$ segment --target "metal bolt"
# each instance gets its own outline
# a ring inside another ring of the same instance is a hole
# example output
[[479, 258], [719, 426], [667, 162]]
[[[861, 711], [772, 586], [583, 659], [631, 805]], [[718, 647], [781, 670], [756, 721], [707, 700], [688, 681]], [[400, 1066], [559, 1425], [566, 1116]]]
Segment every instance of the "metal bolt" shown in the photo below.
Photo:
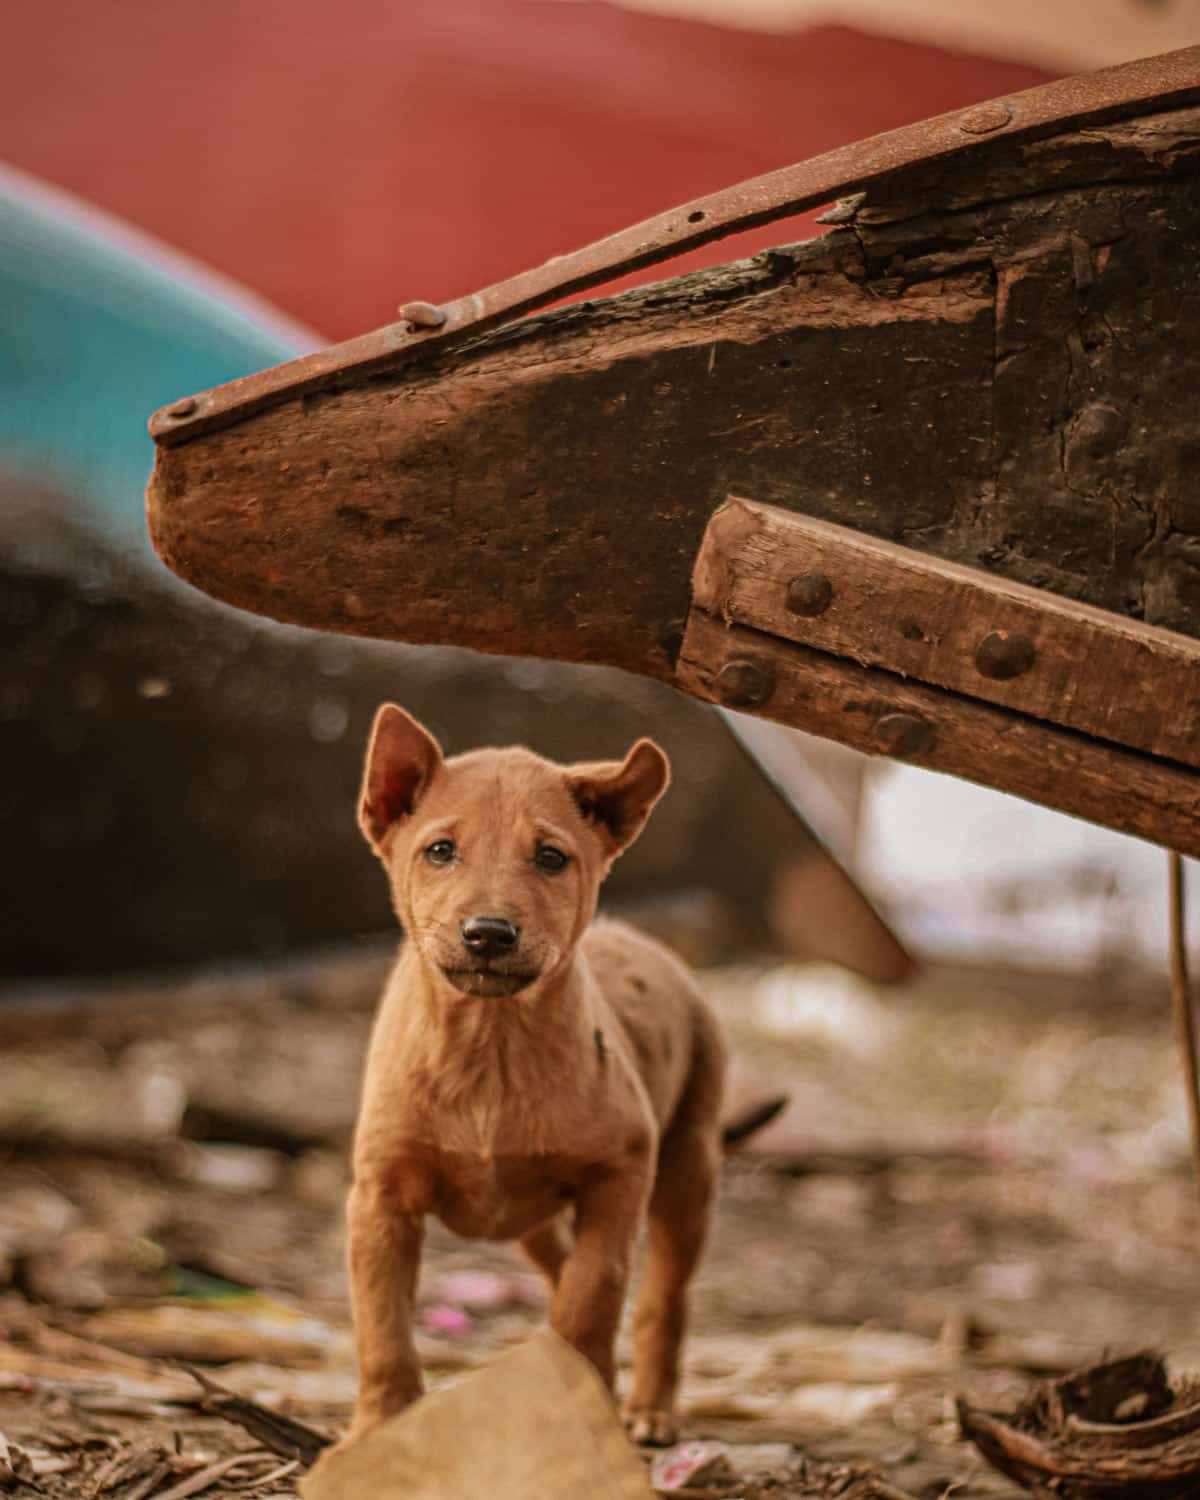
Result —
[[174, 420], [182, 420], [194, 414], [197, 408], [197, 400], [193, 397], [188, 397], [177, 402], [168, 409], [167, 415]]
[[794, 576], [788, 583], [786, 602], [788, 610], [794, 614], [809, 617], [819, 616], [827, 610], [833, 598], [833, 588], [827, 576], [818, 570]]
[[991, 102], [969, 110], [959, 120], [959, 130], [972, 134], [986, 134], [1000, 129], [1012, 120], [1012, 110], [1005, 104], [998, 102]]
[[981, 675], [994, 680], [1009, 680], [1025, 674], [1036, 662], [1036, 650], [1031, 641], [1025, 636], [1002, 630], [996, 630], [984, 635], [977, 645], [974, 658], [976, 667]]
[[427, 302], [416, 301], [404, 304], [399, 309], [400, 314], [413, 328], [439, 328], [446, 322], [446, 315], [442, 308]]
[[927, 720], [915, 713], [900, 711], [886, 714], [878, 720], [874, 728], [874, 740], [880, 750], [890, 755], [901, 757], [918, 755], [932, 748], [935, 741], [934, 728]]
[[749, 708], [761, 706], [769, 700], [775, 688], [774, 673], [771, 666], [740, 658], [728, 661], [718, 674], [715, 683], [719, 700], [727, 706], [737, 708]]

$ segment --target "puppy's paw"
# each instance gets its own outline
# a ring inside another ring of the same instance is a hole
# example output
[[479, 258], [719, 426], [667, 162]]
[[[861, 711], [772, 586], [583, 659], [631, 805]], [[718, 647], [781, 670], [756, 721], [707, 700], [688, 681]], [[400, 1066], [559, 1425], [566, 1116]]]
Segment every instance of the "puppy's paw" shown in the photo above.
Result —
[[630, 1437], [635, 1444], [659, 1446], [668, 1446], [676, 1442], [678, 1435], [678, 1422], [673, 1412], [646, 1407], [640, 1407], [627, 1404], [622, 1413], [624, 1425]]

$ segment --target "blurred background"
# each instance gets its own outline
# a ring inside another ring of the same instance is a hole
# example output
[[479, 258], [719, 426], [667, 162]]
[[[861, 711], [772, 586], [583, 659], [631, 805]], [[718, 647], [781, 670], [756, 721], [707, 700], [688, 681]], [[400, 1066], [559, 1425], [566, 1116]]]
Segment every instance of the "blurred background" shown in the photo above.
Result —
[[[1161, 851], [985, 790], [776, 730], [733, 733], [719, 715], [660, 686], [611, 672], [359, 641], [276, 626], [211, 602], [171, 577], [148, 549], [142, 514], [150, 411], [172, 399], [394, 320], [399, 302], [457, 297], [700, 194], [889, 128], [1073, 72], [1200, 41], [1200, 0], [666, 0], [628, 5], [589, 0], [211, 0], [201, 8], [126, 0], [44, 0], [6, 15], [0, 63], [0, 1029], [0, 1208], [0, 1277], [36, 1304], [96, 1311], [137, 1293], [168, 1267], [288, 1294], [345, 1321], [334, 1212], [366, 1018], [395, 937], [381, 877], [353, 822], [364, 737], [379, 700], [402, 701], [456, 749], [520, 740], [557, 759], [615, 754], [648, 732], [671, 751], [677, 779], [643, 840], [614, 873], [609, 896], [699, 963], [739, 1042], [739, 1091], [785, 1086], [794, 1104], [765, 1145], [804, 1169], [741, 1192], [760, 1240], [730, 1234], [712, 1316], [744, 1331], [758, 1316], [735, 1286], [737, 1268], [760, 1254], [769, 1318], [796, 1306], [845, 1324], [879, 1317], [934, 1338], [958, 1314], [1034, 1329], [1073, 1320], [1109, 1330], [1200, 1331], [1170, 1298], [1131, 1303], [1130, 1286], [1165, 1286], [1194, 1227], [1183, 1178], [1185, 1120], [1164, 1001], [1165, 859]], [[807, 216], [691, 253], [642, 281], [822, 232]], [[1082, 1201], [1098, 1184], [1128, 1207], [1102, 1244], [1081, 1238]], [[187, 1142], [147, 1179], [127, 1153]], [[909, 1249], [900, 1272], [879, 1249], [881, 1222]], [[769, 1248], [782, 1227], [811, 1246], [800, 1256]]]
[[[146, 414], [178, 396], [392, 320], [400, 300], [455, 298], [693, 196], [894, 126], [1068, 72], [1187, 43], [1200, 26], [1195, 0], [966, 6], [929, 0], [667, 0], [639, 7], [570, 0], [354, 0], [335, 11], [312, 0], [217, 1], [204, 9], [55, 0], [10, 17], [0, 64], [0, 644], [0, 902], [0, 973], [31, 980], [278, 956], [388, 928], [385, 894], [348, 818], [370, 711], [385, 696], [401, 698], [458, 749], [483, 741], [525, 740], [554, 756], [617, 754], [642, 729], [661, 735], [677, 762], [677, 788], [641, 846], [617, 868], [611, 896], [687, 910], [710, 958], [772, 946], [800, 958], [852, 960], [871, 978], [895, 977], [905, 966], [867, 903], [880, 905], [923, 957], [1107, 973], [1162, 957], [1162, 860], [1150, 849], [1001, 797], [778, 732], [768, 747], [782, 800], [714, 715], [663, 690], [609, 674], [371, 645], [276, 628], [209, 603], [168, 576], [146, 546], [140, 496], [150, 461]], [[821, 231], [810, 216], [704, 248], [669, 266], [671, 272]], [[796, 804], [861, 894], [784, 808]]]

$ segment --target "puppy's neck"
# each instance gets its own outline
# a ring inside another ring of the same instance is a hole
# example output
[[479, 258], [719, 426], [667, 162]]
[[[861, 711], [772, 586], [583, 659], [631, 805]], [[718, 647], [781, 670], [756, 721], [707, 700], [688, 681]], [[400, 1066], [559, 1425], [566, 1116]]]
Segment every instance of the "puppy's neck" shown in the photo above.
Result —
[[427, 1138], [439, 1148], [489, 1152], [499, 1149], [541, 1151], [554, 1148], [556, 1114], [544, 1101], [561, 1095], [565, 1080], [584, 1078], [594, 1062], [595, 994], [586, 959], [577, 952], [562, 970], [533, 982], [528, 989], [506, 999], [462, 995], [410, 945], [397, 967], [379, 1019], [383, 1052], [391, 1051], [408, 1080], [421, 1080], [408, 1094], [413, 1111], [405, 1128], [413, 1137]]
[[500, 998], [464, 994], [410, 942], [402, 953], [399, 978], [407, 994], [406, 1003], [420, 1008], [422, 1025], [428, 1039], [446, 1059], [482, 1048], [507, 1051], [526, 1044], [537, 1050], [543, 1059], [552, 1044], [591, 1035], [588, 1023], [593, 1007], [587, 962], [577, 949], [550, 973], [539, 976], [514, 995]]

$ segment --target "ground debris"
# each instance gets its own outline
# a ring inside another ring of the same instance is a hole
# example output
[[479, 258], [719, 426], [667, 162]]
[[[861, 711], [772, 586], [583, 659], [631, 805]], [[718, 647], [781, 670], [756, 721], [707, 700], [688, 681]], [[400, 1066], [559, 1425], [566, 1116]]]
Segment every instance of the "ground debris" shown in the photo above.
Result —
[[1151, 1352], [1093, 1366], [1061, 1380], [1041, 1383], [1008, 1417], [976, 1409], [960, 1399], [957, 1405], [960, 1428], [994, 1466], [1038, 1495], [1052, 1492], [1073, 1500], [1108, 1500], [1112, 1497], [1152, 1494], [1162, 1500], [1194, 1492], [1200, 1481], [1200, 1385], [1190, 1380], [1171, 1387], [1164, 1358]]
[[663, 1493], [677, 1494], [701, 1486], [711, 1486], [713, 1480], [723, 1480], [733, 1477], [729, 1465], [729, 1449], [723, 1442], [701, 1440], [679, 1444], [656, 1455], [651, 1463], [651, 1481], [656, 1490]]
[[709, 1441], [683, 1443], [652, 1458], [649, 1476], [656, 1494], [666, 1500], [780, 1500], [914, 1500], [909, 1493], [888, 1481], [874, 1467], [858, 1464], [836, 1464], [817, 1461], [792, 1443], [735, 1445]]
[[98, 1500], [101, 1496], [122, 1500], [138, 1500], [154, 1491], [171, 1473], [170, 1459], [162, 1448], [154, 1444], [121, 1450], [93, 1476], [87, 1490], [88, 1500]]
[[[797, 1011], [807, 1030], [763, 1033], [752, 1011], [756, 970], [705, 976], [736, 1043], [739, 1099], [792, 1094], [768, 1155], [752, 1150], [729, 1160], [712, 1243], [701, 1268], [681, 1390], [682, 1436], [727, 1445], [730, 1477], [693, 1479], [671, 1500], [897, 1500], [890, 1485], [926, 1500], [1010, 1500], [1016, 1486], [958, 1437], [948, 1386], [984, 1413], [1010, 1411], [1035, 1379], [1061, 1376], [1115, 1350], [1170, 1346], [1173, 1368], [1200, 1368], [1193, 1276], [1199, 1219], [1184, 1152], [1186, 1132], [1169, 1032], [1148, 1006], [1060, 1005], [1044, 984], [995, 991], [949, 982], [889, 1008], [877, 1001]], [[51, 1035], [11, 1025], [0, 1072], [0, 1426], [18, 1469], [27, 1456], [34, 1480], [0, 1486], [0, 1500], [157, 1499], [251, 1449], [261, 1457], [214, 1474], [195, 1500], [295, 1500], [305, 1463], [206, 1393], [179, 1360], [249, 1406], [297, 1420], [323, 1441], [348, 1426], [355, 1390], [341, 1210], [347, 1179], [341, 1124], [352, 1118], [368, 1011], [294, 1006], [235, 994], [134, 1021], [114, 1007]], [[507, 1246], [461, 1242], [431, 1223], [415, 1336], [432, 1399], [528, 1340], [546, 1321], [546, 1293]], [[111, 1072], [151, 1104], [179, 1102], [163, 1075], [182, 1081], [186, 1117], [148, 1109], [140, 1143], [119, 1136], [113, 1119], [93, 1139], [90, 1100], [74, 1101], [95, 1073]], [[104, 1466], [147, 1451], [111, 1490], [94, 1489]], [[10, 1109], [9, 1077], [20, 1081], [24, 1128]], [[618, 1347], [620, 1387], [629, 1382], [629, 1336]], [[273, 1081], [265, 1092], [254, 1084], [265, 1058]]]
[[240, 1426], [275, 1453], [310, 1467], [324, 1449], [331, 1445], [332, 1439], [309, 1426], [281, 1413], [271, 1411], [259, 1403], [232, 1392], [198, 1369], [187, 1367], [203, 1390], [201, 1408]]
[[7, 1490], [34, 1482], [34, 1472], [28, 1455], [23, 1448], [7, 1439], [4, 1434], [0, 1432], [0, 1490]]
[[[236, 1470], [251, 1471], [246, 1477], [247, 1481], [257, 1487], [268, 1478], [277, 1479], [282, 1472], [291, 1472], [292, 1464], [281, 1470], [274, 1462], [273, 1455], [260, 1452], [247, 1452], [233, 1455], [208, 1464], [166, 1489], [147, 1492], [147, 1500], [186, 1500], [211, 1488], [218, 1480], [226, 1479]], [[258, 1471], [268, 1465], [272, 1465], [272, 1473], [266, 1476]]]
[[216, 1364], [257, 1358], [283, 1366], [310, 1366], [320, 1364], [338, 1338], [324, 1322], [268, 1297], [248, 1294], [222, 1302], [164, 1299], [140, 1305], [115, 1306], [86, 1320], [81, 1326], [85, 1335], [139, 1356]]
[[358, 1438], [350, 1440], [325, 1455], [300, 1485], [304, 1500], [460, 1500], [464, 1495], [489, 1495], [494, 1500], [573, 1500], [582, 1495], [603, 1495], [611, 1500], [649, 1500], [653, 1494], [642, 1466], [621, 1429], [610, 1398], [589, 1362], [547, 1329], [451, 1386], [437, 1391]]

